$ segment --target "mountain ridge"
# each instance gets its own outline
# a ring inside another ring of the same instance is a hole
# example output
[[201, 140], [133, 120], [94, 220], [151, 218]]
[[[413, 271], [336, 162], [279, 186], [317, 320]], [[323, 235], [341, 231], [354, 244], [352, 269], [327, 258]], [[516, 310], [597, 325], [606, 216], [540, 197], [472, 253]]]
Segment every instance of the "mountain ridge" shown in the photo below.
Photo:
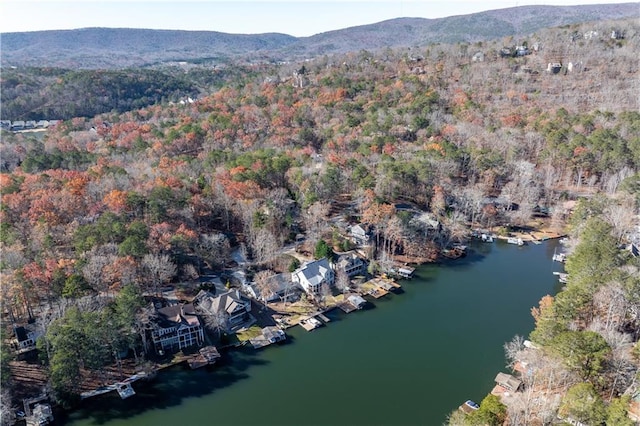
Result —
[[174, 61], [223, 63], [235, 59], [251, 62], [257, 60], [283, 61], [296, 60], [327, 54], [337, 54], [361, 50], [372, 50], [387, 47], [419, 47], [435, 43], [475, 42], [509, 36], [525, 35], [544, 28], [592, 21], [640, 17], [640, 2], [611, 4], [574, 6], [521, 6], [435, 19], [403, 17], [370, 24], [329, 31], [306, 37], [296, 37], [282, 33], [234, 34], [215, 31], [199, 31], [93, 27], [69, 30], [53, 30], [26, 32], [4, 33], [0, 39], [2, 66], [47, 66], [77, 68], [121, 68], [135, 66], [146, 66]]

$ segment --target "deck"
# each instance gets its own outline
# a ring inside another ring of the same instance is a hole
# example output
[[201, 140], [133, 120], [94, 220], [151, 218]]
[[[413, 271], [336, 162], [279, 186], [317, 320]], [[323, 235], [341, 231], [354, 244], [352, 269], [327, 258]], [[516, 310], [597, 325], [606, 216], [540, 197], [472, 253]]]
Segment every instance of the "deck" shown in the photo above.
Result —
[[361, 289], [362, 293], [370, 295], [377, 299], [382, 297], [386, 295], [390, 292], [401, 288], [401, 285], [390, 279], [385, 277], [378, 277], [370, 280], [361, 285]]
[[345, 302], [340, 303], [337, 305], [339, 309], [348, 314], [356, 310], [358, 310], [355, 306], [348, 301], [343, 301]]
[[307, 331], [311, 331], [321, 326], [322, 326], [322, 324], [319, 320], [312, 316], [304, 319], [300, 320], [299, 325], [305, 329]]
[[331, 322], [330, 318], [329, 318], [323, 314], [322, 313], [318, 313], [316, 316], [322, 321], [326, 324], [330, 322]]

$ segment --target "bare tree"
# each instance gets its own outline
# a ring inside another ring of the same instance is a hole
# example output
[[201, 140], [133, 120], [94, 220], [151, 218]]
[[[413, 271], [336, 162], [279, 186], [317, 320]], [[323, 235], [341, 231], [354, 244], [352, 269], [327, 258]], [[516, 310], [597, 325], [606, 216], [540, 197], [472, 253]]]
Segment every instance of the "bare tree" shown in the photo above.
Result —
[[150, 286], [156, 294], [159, 294], [160, 286], [168, 282], [175, 276], [177, 269], [175, 264], [170, 259], [169, 255], [147, 254], [142, 259], [143, 267], [148, 274], [148, 278], [150, 282]]
[[257, 273], [254, 277], [255, 283], [260, 292], [260, 296], [264, 302], [274, 295], [276, 289], [272, 277], [275, 275], [273, 271], [269, 270], [262, 270]]
[[324, 228], [330, 209], [329, 203], [323, 202], [316, 202], [309, 207], [303, 216], [303, 220], [306, 228], [309, 241], [314, 244], [320, 237], [321, 233]]
[[231, 250], [229, 240], [223, 233], [214, 233], [212, 234], [202, 234], [199, 239], [199, 242], [197, 246], [197, 250], [200, 257], [207, 263], [209, 267], [220, 267], [227, 263], [230, 258], [230, 252]]
[[635, 210], [633, 204], [633, 200], [622, 204], [614, 204], [607, 207], [604, 213], [605, 220], [611, 224], [613, 228], [613, 233], [619, 243], [621, 242], [624, 236], [632, 230], [635, 225]]
[[320, 300], [322, 305], [326, 307], [327, 305], [327, 299], [332, 296], [332, 293], [330, 285], [326, 282], [325, 282], [321, 285], [319, 294]]
[[255, 260], [260, 263], [272, 261], [277, 257], [280, 246], [275, 237], [267, 228], [261, 228], [253, 233], [253, 237], [251, 241]]
[[105, 267], [114, 263], [117, 258], [117, 244], [106, 244], [101, 246], [92, 248], [90, 252], [87, 255], [87, 261], [82, 270], [83, 276], [96, 292], [106, 292], [109, 287], [104, 271]]
[[335, 285], [337, 289], [343, 293], [349, 290], [351, 283], [349, 276], [347, 274], [343, 268], [338, 268], [336, 272], [336, 278]]
[[200, 312], [204, 320], [205, 325], [208, 329], [217, 334], [218, 339], [221, 338], [222, 334], [227, 330], [229, 317], [228, 313], [224, 311], [211, 312], [208, 310], [201, 310]]
[[17, 408], [12, 404], [12, 398], [9, 390], [7, 386], [4, 386], [0, 391], [0, 425], [5, 426], [12, 425], [15, 423], [16, 417], [15, 413]]
[[503, 345], [505, 353], [505, 356], [508, 362], [507, 367], [513, 368], [515, 364], [520, 358], [520, 356], [525, 348], [524, 343], [524, 338], [519, 335], [515, 335], [511, 341], [507, 342]]

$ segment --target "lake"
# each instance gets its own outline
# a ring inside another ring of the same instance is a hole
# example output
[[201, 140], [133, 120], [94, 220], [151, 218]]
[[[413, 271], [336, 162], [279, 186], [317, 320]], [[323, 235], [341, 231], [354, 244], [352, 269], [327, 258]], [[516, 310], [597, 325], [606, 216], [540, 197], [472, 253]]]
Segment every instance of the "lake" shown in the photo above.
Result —
[[258, 351], [240, 350], [227, 353], [219, 364], [211, 368], [192, 371], [188, 367], [177, 366], [162, 372], [150, 383], [134, 383], [137, 395], [123, 401], [114, 393], [89, 401], [62, 422], [76, 426], [99, 425], [110, 426], [127, 425], [442, 425], [448, 414], [469, 398], [479, 402], [492, 389], [494, 376], [502, 370], [506, 373], [503, 344], [517, 334], [527, 337], [534, 324], [529, 310], [546, 294], [555, 294], [560, 288], [552, 272], [562, 270], [562, 265], [551, 260], [558, 241], [549, 241], [539, 245], [515, 246], [502, 243], [473, 243], [468, 257], [442, 265], [427, 265], [417, 268], [415, 279], [401, 282], [404, 292], [373, 301], [371, 308], [346, 315], [336, 310], [330, 312], [331, 323], [310, 333], [297, 326], [289, 330], [290, 342]]

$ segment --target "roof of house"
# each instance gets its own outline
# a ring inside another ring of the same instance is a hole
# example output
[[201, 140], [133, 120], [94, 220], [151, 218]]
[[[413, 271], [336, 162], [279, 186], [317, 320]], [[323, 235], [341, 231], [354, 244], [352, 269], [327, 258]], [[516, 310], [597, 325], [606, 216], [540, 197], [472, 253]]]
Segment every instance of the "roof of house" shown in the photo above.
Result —
[[345, 267], [350, 265], [361, 264], [363, 263], [362, 259], [354, 253], [350, 252], [351, 253], [347, 253], [340, 255], [339, 260], [335, 263], [339, 267]]
[[358, 295], [350, 295], [347, 300], [352, 304], [357, 307], [359, 307], [366, 304], [366, 300], [360, 296]]
[[165, 326], [169, 326], [177, 324], [186, 324], [192, 326], [199, 325], [200, 321], [196, 315], [194, 305], [192, 304], [185, 304], [183, 305], [172, 305], [157, 310], [161, 321], [165, 322]]
[[514, 391], [518, 389], [522, 384], [521, 380], [509, 374], [503, 373], [498, 373], [495, 379], [496, 383], [506, 388]]
[[24, 326], [19, 326], [14, 328], [15, 335], [18, 342], [20, 342], [24, 341], [28, 339], [28, 330], [26, 330]]
[[319, 285], [323, 282], [328, 274], [331, 270], [330, 264], [326, 258], [324, 258], [319, 260], [307, 262], [293, 273], [299, 277], [303, 277], [311, 286]]
[[292, 286], [291, 275], [287, 273], [282, 273], [280, 274], [276, 274], [268, 278], [268, 279], [272, 285], [271, 289], [272, 288], [275, 293], [281, 293], [287, 290]]
[[239, 309], [244, 309], [248, 301], [247, 299], [243, 298], [238, 289], [233, 289], [219, 295], [215, 296], [208, 292], [201, 291], [196, 297], [201, 307], [206, 310], [212, 312], [226, 312], [230, 314]]
[[361, 224], [358, 224], [351, 226], [350, 231], [352, 234], [361, 235], [365, 235], [369, 232], [365, 228], [366, 225]]

